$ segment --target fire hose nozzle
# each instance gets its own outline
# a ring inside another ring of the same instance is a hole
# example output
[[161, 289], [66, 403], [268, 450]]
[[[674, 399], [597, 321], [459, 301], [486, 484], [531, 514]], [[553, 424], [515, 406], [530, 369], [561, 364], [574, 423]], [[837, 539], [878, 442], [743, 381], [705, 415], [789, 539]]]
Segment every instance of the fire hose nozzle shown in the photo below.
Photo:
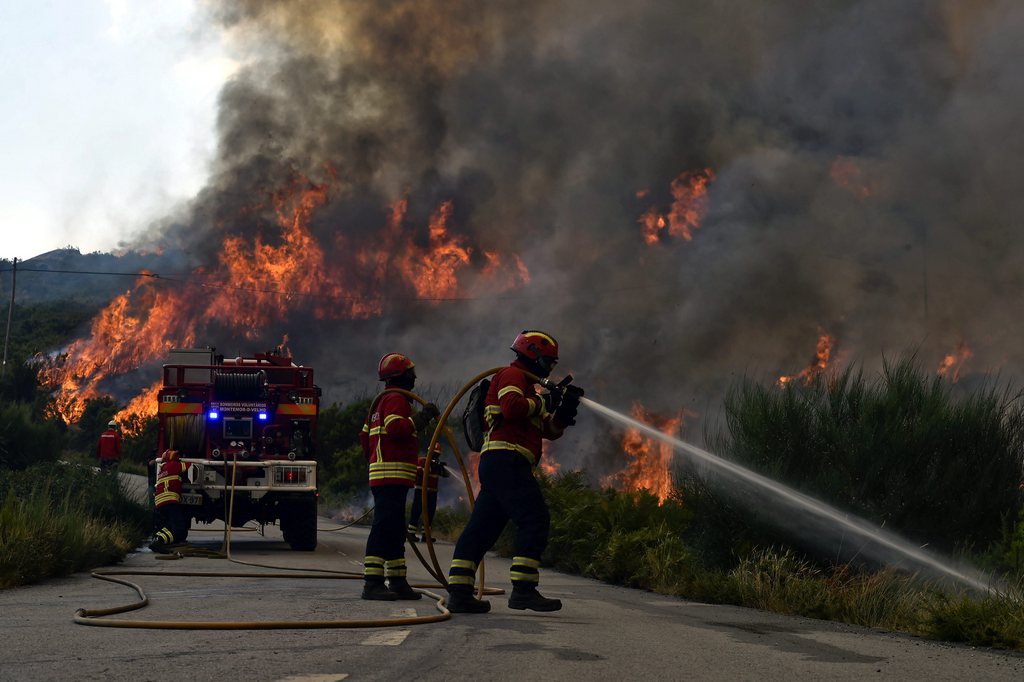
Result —
[[570, 393], [580, 397], [584, 395], [583, 389], [576, 386], [570, 385], [573, 380], [572, 374], [565, 376], [562, 380], [556, 383], [548, 379], [543, 379], [539, 382], [541, 386], [550, 391], [556, 392], [564, 396]]

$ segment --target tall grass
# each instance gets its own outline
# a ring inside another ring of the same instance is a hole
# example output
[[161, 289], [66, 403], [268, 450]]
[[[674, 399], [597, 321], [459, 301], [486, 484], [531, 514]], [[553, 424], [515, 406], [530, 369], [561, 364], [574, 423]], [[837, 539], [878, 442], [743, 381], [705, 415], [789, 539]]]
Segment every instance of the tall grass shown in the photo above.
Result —
[[30, 583], [119, 560], [146, 537], [148, 511], [128, 498], [114, 476], [100, 475], [79, 467], [59, 466], [36, 466], [20, 472], [5, 471], [0, 486], [0, 588]]
[[[1024, 580], [1018, 580], [1013, 589], [980, 597], [889, 568], [869, 570], [849, 564], [821, 565], [792, 548], [755, 546], [745, 551], [730, 568], [714, 564], [692, 541], [705, 519], [682, 503], [687, 492], [659, 507], [650, 495], [588, 489], [580, 472], [542, 479], [542, 487], [552, 512], [552, 534], [543, 562], [561, 569], [616, 584], [712, 603], [726, 603], [778, 612], [904, 632], [982, 646], [1024, 648]], [[510, 556], [514, 529], [508, 529], [496, 549]]]

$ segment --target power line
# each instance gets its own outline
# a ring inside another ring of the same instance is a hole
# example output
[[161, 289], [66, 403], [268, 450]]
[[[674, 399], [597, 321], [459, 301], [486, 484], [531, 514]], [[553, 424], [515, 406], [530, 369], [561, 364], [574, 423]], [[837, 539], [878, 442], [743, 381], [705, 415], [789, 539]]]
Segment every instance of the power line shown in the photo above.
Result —
[[[485, 296], [429, 297], [382, 295], [348, 295], [304, 292], [271, 288], [246, 287], [177, 274], [163, 275], [151, 272], [140, 272], [132, 273], [124, 272], [90, 271], [18, 267], [18, 271], [25, 272], [109, 276], [145, 277], [157, 280], [197, 286], [205, 288], [269, 294], [289, 297], [334, 300], [374, 302], [397, 301], [451, 302], [486, 300], [507, 300], [549, 298], [549, 294], [539, 294], [529, 295], [521, 294]], [[642, 284], [591, 292], [597, 295], [605, 295], [663, 287], [663, 283]], [[5, 269], [0, 268], [0, 272], [10, 272], [11, 268]]]
[[[128, 273], [122, 272], [92, 271], [68, 270], [40, 268], [28, 268], [22, 267], [18, 269], [23, 272], [35, 272], [50, 273], [73, 274], [98, 275], [123, 276], [160, 278], [160, 275], [149, 272]], [[0, 269], [0, 273], [10, 271], [10, 269]]]

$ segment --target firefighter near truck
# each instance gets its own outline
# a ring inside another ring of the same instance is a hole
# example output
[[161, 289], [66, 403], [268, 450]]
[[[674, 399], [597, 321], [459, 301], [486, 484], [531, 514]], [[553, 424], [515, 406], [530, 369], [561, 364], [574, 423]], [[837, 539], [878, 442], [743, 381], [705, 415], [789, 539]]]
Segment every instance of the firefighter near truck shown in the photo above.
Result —
[[158, 453], [175, 450], [182, 461], [190, 464], [187, 479], [182, 481], [181, 504], [188, 522], [210, 523], [219, 520], [236, 528], [254, 520], [262, 525], [279, 523], [285, 541], [296, 551], [313, 551], [317, 544], [317, 506], [316, 465], [314, 448], [321, 390], [314, 382], [314, 369], [294, 364], [290, 357], [273, 353], [255, 354], [251, 357], [224, 358], [211, 348], [171, 350], [162, 371], [162, 385], [158, 393]]

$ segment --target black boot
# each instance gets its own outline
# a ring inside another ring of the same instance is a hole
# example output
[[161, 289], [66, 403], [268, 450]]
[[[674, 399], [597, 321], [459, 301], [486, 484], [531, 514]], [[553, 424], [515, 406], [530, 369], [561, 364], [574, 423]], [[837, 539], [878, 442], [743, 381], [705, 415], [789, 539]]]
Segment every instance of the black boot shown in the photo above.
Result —
[[519, 610], [525, 610], [527, 609], [542, 612], [549, 612], [561, 610], [562, 605], [561, 601], [557, 599], [544, 598], [537, 590], [536, 587], [521, 587], [514, 585], [508, 603], [508, 608]]
[[390, 578], [388, 585], [390, 591], [396, 595], [398, 600], [418, 600], [422, 598], [422, 594], [411, 587], [406, 578]]
[[165, 542], [158, 538], [158, 539], [149, 544], [149, 549], [155, 553], [164, 554], [169, 554], [171, 550]]
[[447, 609], [452, 613], [487, 613], [490, 609], [490, 603], [486, 601], [477, 599], [473, 595], [473, 590], [472, 586], [466, 585], [453, 585], [449, 584], [448, 589], [449, 596], [447, 602]]
[[364, 585], [361, 598], [365, 600], [393, 601], [399, 599], [398, 595], [388, 589], [385, 585], [383, 581], [371, 581], [367, 580]]

